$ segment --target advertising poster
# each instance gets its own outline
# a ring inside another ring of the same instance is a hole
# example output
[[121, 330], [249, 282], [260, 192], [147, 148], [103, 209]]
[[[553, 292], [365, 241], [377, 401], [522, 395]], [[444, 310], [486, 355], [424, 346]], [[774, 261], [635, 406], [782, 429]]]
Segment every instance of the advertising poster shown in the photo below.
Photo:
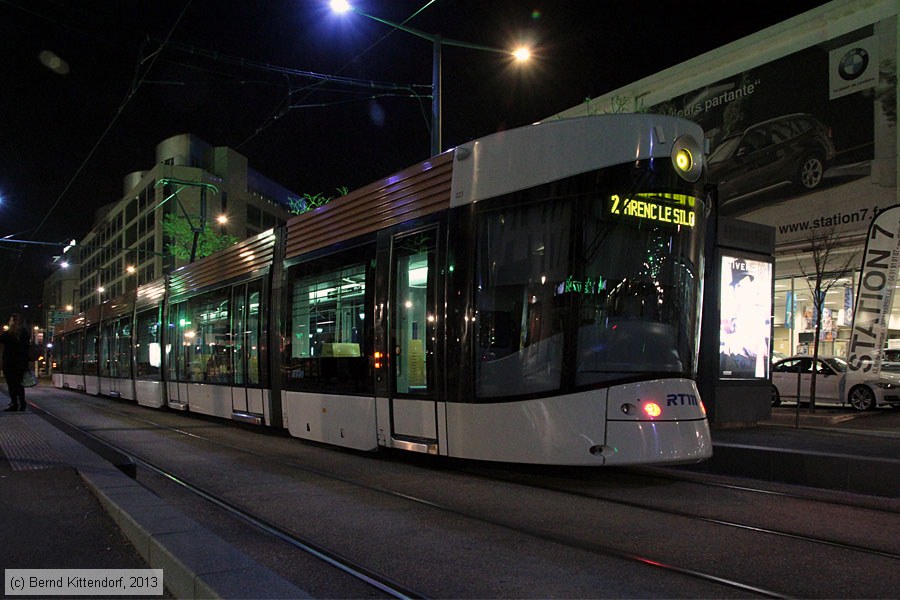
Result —
[[721, 261], [720, 338], [720, 378], [768, 378], [772, 304], [772, 263], [745, 257], [723, 255]]
[[894, 47], [893, 22], [883, 22], [802, 50], [646, 109], [651, 112], [681, 116], [701, 124], [710, 142], [708, 177], [718, 188], [720, 214], [776, 227], [776, 244], [806, 240], [819, 229], [833, 228], [842, 233], [863, 234], [877, 211], [894, 203], [896, 178], [885, 174], [893, 169], [876, 168], [874, 164], [894, 166], [894, 136], [886, 133], [896, 125], [893, 96], [896, 84], [896, 63], [889, 49]]

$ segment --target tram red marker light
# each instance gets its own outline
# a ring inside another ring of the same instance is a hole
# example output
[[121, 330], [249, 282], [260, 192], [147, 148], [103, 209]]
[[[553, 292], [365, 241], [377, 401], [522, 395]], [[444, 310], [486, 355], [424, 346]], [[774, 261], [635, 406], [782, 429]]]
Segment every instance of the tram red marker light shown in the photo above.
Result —
[[657, 417], [661, 415], [661, 408], [658, 404], [651, 402], [647, 402], [643, 408], [645, 413], [650, 417]]

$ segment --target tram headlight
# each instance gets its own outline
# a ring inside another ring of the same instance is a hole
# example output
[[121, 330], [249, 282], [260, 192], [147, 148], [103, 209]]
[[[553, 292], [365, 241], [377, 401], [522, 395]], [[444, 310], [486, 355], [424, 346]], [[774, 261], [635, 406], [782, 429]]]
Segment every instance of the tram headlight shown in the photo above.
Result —
[[683, 148], [676, 154], [675, 158], [675, 162], [678, 169], [682, 171], [689, 171], [693, 164], [693, 158], [689, 150]]
[[680, 177], [690, 182], [696, 182], [702, 174], [704, 161], [702, 148], [699, 142], [690, 135], [683, 135], [677, 139], [673, 145], [671, 157], [674, 168]]

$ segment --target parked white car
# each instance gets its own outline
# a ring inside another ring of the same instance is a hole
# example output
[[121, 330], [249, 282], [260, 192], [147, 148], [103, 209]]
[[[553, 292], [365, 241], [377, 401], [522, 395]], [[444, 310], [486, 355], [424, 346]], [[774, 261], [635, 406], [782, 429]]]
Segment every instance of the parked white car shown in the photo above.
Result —
[[[878, 377], [860, 379], [847, 384], [847, 362], [841, 357], [819, 357], [816, 363], [816, 404], [835, 404], [843, 406], [849, 405], [860, 411], [873, 409], [877, 406], [890, 405], [900, 405], [900, 373], [883, 370]], [[800, 402], [809, 402], [813, 365], [813, 358], [809, 356], [791, 356], [775, 362], [772, 369], [773, 393], [772, 406], [778, 406], [783, 401], [797, 401], [799, 388]]]

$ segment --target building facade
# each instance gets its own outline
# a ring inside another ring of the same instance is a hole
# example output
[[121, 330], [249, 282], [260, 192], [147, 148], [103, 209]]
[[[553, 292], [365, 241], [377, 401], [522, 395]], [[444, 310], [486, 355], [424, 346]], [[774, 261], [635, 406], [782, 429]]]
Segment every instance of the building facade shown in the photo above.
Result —
[[106, 298], [113, 298], [166, 274], [187, 263], [189, 259], [177, 258], [166, 250], [169, 242], [163, 230], [166, 215], [186, 216], [192, 226], [207, 228], [242, 239], [269, 229], [289, 218], [289, 201], [297, 195], [250, 168], [246, 157], [227, 147], [215, 147], [190, 134], [181, 134], [164, 140], [157, 145], [155, 166], [148, 170], [130, 173], [124, 178], [122, 198], [99, 209], [92, 228], [81, 240], [73, 243], [58, 259], [60, 269], [48, 278], [44, 287], [44, 306], [49, 307], [51, 325], [54, 316], [86, 310]]

